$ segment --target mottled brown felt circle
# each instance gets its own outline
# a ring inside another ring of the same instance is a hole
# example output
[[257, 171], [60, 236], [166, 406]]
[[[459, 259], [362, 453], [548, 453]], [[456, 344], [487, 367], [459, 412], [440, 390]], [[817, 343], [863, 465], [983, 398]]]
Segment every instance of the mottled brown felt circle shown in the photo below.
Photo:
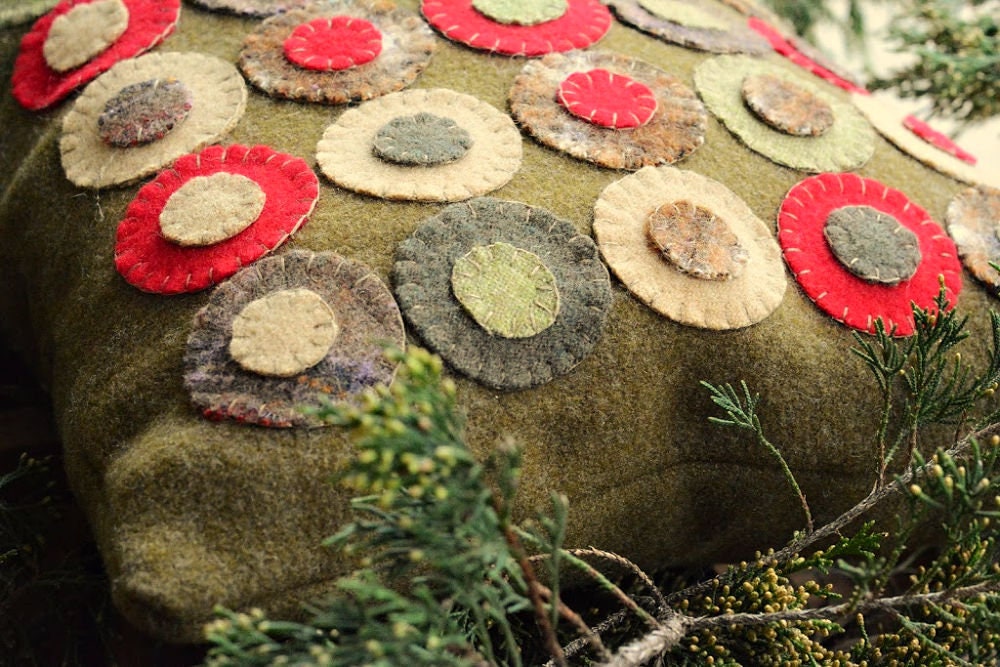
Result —
[[1000, 263], [1000, 189], [984, 185], [980, 185], [965, 190], [955, 196], [948, 206], [945, 218], [948, 232], [956, 244], [958, 252], [964, 264], [977, 279], [995, 288], [1000, 286], [1000, 273], [991, 265]]
[[[515, 119], [541, 143], [579, 158], [607, 167], [619, 169], [638, 169], [646, 165], [672, 164], [691, 154], [703, 144], [707, 123], [707, 112], [693, 91], [678, 79], [647, 63], [621, 54], [598, 51], [573, 51], [566, 53], [555, 53], [527, 63], [515, 80], [509, 94], [510, 108]], [[577, 72], [585, 72], [600, 69], [632, 79], [652, 91], [656, 101], [656, 110], [646, 124], [624, 131], [598, 126], [570, 113], [559, 102], [557, 92], [565, 78]]]
[[661, 205], [650, 214], [647, 221], [647, 229], [650, 238], [666, 260], [683, 272], [696, 278], [708, 280], [727, 280], [738, 277], [742, 272], [750, 256], [725, 221], [708, 209], [686, 200], [680, 200]]
[[[394, 289], [404, 314], [416, 334], [454, 369], [485, 385], [499, 389], [523, 389], [543, 384], [571, 371], [589, 353], [601, 335], [611, 301], [610, 280], [591, 239], [579, 233], [574, 226], [543, 209], [516, 202], [481, 197], [450, 206], [424, 222], [398, 247], [393, 272]], [[454, 295], [451, 277], [456, 263], [475, 248], [503, 243], [534, 255], [554, 277], [559, 297], [559, 310], [554, 322], [535, 335], [514, 338], [495, 335], [479, 324]]]
[[770, 44], [762, 37], [748, 27], [745, 15], [736, 9], [716, 0], [702, 0], [696, 3], [684, 0], [656, 0], [607, 0], [606, 4], [610, 6], [621, 21], [665, 41], [712, 53], [743, 53], [751, 55], [762, 55], [772, 51]]
[[373, 150], [378, 157], [396, 164], [430, 166], [445, 164], [457, 160], [465, 155], [474, 142], [468, 131], [460, 126], [452, 119], [425, 112], [419, 112], [415, 114], [396, 117], [378, 129], [373, 141]]
[[741, 93], [746, 104], [759, 118], [775, 129], [794, 136], [820, 136], [830, 129], [834, 121], [833, 111], [829, 103], [793, 82], [770, 73], [748, 75], [742, 82]]
[[[339, 0], [334, 2], [319, 2], [267, 18], [245, 40], [239, 58], [239, 67], [251, 83], [266, 93], [283, 98], [316, 103], [341, 104], [366, 100], [400, 90], [412, 84], [428, 64], [435, 46], [434, 34], [415, 12], [396, 7], [392, 2], [368, 0]], [[374, 60], [345, 69], [324, 71], [304, 69], [289, 61], [285, 55], [284, 44], [298, 26], [320, 18], [349, 17], [368, 21], [382, 36], [382, 50]]]
[[127, 30], [129, 23], [129, 11], [121, 0], [95, 0], [85, 4], [78, 4], [67, 12], [58, 16], [52, 23], [42, 49], [46, 64], [54, 71], [63, 73], [79, 67], [108, 48]]
[[[206, 306], [197, 313], [184, 358], [185, 384], [195, 406], [208, 418], [229, 419], [266, 426], [323, 426], [307, 409], [319, 407], [325, 400], [354, 401], [363, 390], [378, 384], [390, 384], [395, 372], [395, 364], [384, 357], [384, 346], [404, 347], [405, 336], [400, 312], [388, 288], [377, 275], [361, 263], [327, 252], [294, 251], [264, 258], [214, 288]], [[334, 315], [337, 331], [323, 359], [290, 377], [271, 377], [247, 370], [229, 354], [234, 321], [248, 305], [271, 295], [304, 290], [316, 294]]]
[[162, 236], [167, 240], [182, 246], [206, 246], [218, 243], [237, 235], [257, 220], [266, 202], [266, 196], [263, 190], [255, 181], [240, 174], [219, 172], [197, 177], [185, 183], [169, 197], [159, 216], [159, 225]]
[[103, 141], [115, 147], [124, 148], [148, 143], [161, 139], [186, 119], [192, 107], [193, 98], [190, 90], [181, 81], [174, 79], [152, 79], [125, 86], [107, 102], [97, 121], [98, 133]]
[[869, 282], [894, 285], [909, 279], [916, 273], [922, 257], [917, 236], [892, 216], [865, 205], [839, 207], [830, 212], [825, 223], [823, 233], [834, 255], [848, 271]]

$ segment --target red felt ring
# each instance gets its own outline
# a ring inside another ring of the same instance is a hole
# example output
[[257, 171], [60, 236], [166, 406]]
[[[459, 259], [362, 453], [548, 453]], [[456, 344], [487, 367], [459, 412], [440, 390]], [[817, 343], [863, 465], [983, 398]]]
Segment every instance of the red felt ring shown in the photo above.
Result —
[[903, 120], [903, 126], [928, 143], [971, 165], [975, 165], [977, 161], [976, 157], [959, 146], [948, 136], [934, 129], [925, 122], [912, 115], [907, 115]]

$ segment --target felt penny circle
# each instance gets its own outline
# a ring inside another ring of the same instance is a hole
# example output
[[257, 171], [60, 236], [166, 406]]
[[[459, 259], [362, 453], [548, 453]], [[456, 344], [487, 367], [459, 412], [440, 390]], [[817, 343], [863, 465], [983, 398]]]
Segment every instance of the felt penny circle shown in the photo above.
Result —
[[490, 19], [503, 24], [533, 25], [550, 21], [557, 19], [564, 15], [568, 9], [568, 0], [472, 0], [472, 5], [474, 9]]
[[161, 139], [187, 118], [192, 106], [192, 93], [181, 81], [152, 79], [126, 86], [107, 101], [97, 121], [98, 133], [103, 141], [115, 147], [124, 148], [148, 143]]
[[827, 217], [823, 233], [833, 253], [841, 263], [856, 276], [871, 282], [893, 285], [912, 277], [921, 262], [919, 242], [915, 234], [900, 224], [898, 220], [869, 206], [845, 206], [831, 211]]
[[716, 30], [726, 30], [732, 25], [721, 18], [683, 0], [638, 0], [639, 6], [646, 11], [658, 18], [692, 28]]
[[237, 15], [263, 18], [293, 9], [300, 8], [313, 0], [190, 0], [193, 4], [198, 5], [207, 9], [225, 12]]
[[160, 230], [165, 239], [182, 246], [206, 246], [221, 242], [236, 235], [255, 222], [264, 208], [266, 195], [261, 186], [247, 176], [225, 172], [218, 172], [205, 176], [198, 176], [186, 182], [169, 197], [159, 217]]
[[977, 161], [976, 157], [963, 149], [948, 136], [934, 129], [927, 123], [912, 115], [907, 115], [903, 120], [903, 125], [914, 134], [930, 144], [971, 165], [975, 165]]
[[960, 256], [964, 264], [977, 279], [993, 287], [1000, 287], [1000, 273], [990, 264], [1000, 264], [1000, 189], [983, 185], [965, 189], [954, 197], [948, 206], [945, 218], [948, 232], [956, 244]]
[[667, 42], [712, 53], [743, 53], [753, 55], [762, 55], [770, 52], [771, 48], [767, 41], [748, 27], [746, 16], [727, 2], [716, 0], [605, 0], [622, 22]]
[[510, 338], [525, 338], [542, 332], [555, 322], [559, 309], [559, 295], [555, 278], [538, 256], [528, 251], [501, 242], [472, 248], [469, 252], [456, 260], [452, 268], [451, 285], [456, 298], [479, 325], [492, 334]]
[[452, 162], [464, 156], [472, 145], [473, 141], [471, 135], [450, 118], [426, 112], [420, 112], [414, 115], [400, 116], [393, 119], [378, 129], [373, 141], [373, 150], [378, 157], [396, 164], [407, 165], [434, 166]]
[[285, 56], [291, 63], [307, 69], [321, 71], [333, 71], [346, 69], [367, 63], [376, 58], [382, 50], [382, 35], [374, 25], [364, 19], [347, 16], [333, 16], [333, 17], [313, 19], [296, 27], [283, 44]]
[[233, 320], [229, 351], [234, 360], [245, 370], [267, 376], [290, 377], [299, 374], [318, 363], [327, 355], [339, 331], [335, 315], [320, 295], [306, 288], [293, 288], [274, 292], [248, 303]]
[[648, 87], [625, 75], [614, 73], [604, 69], [592, 69], [585, 72], [574, 72], [564, 79], [558, 89], [558, 99], [561, 105], [574, 115], [596, 125], [618, 129], [632, 128], [647, 124], [657, 109], [656, 97]]
[[762, 120], [773, 128], [794, 136], [820, 136], [830, 129], [834, 121], [833, 111], [828, 103], [793, 82], [767, 73], [750, 75], [743, 80], [741, 88], [742, 97], [749, 108]]
[[750, 256], [725, 221], [706, 208], [685, 200], [680, 200], [661, 205], [648, 216], [647, 225], [649, 238], [661, 252], [664, 259], [683, 272], [696, 278], [708, 280], [727, 280], [738, 277], [742, 273]]
[[105, 50], [119, 38], [127, 29], [129, 21], [129, 13], [122, 0], [96, 0], [88, 3], [75, 5], [67, 12], [56, 17], [43, 44], [43, 56], [49, 67], [57, 72], [65, 72], [80, 66]]

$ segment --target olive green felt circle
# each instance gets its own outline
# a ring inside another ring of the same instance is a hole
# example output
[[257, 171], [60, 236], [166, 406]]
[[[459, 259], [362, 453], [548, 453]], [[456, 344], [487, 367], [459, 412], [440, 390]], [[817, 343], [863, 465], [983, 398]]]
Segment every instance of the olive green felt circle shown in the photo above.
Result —
[[721, 30], [726, 30], [731, 24], [721, 18], [683, 0], [638, 0], [639, 6], [651, 14], [658, 18], [691, 28]]
[[425, 112], [421, 112], [414, 115], [401, 116], [393, 119], [378, 129], [373, 142], [373, 149], [378, 157], [396, 164], [431, 166], [452, 162], [464, 156], [473, 143], [470, 134], [452, 119]]
[[559, 311], [559, 293], [554, 277], [538, 256], [525, 250], [501, 242], [483, 246], [475, 246], [465, 255], [456, 260], [452, 269], [451, 282], [454, 295], [476, 322], [490, 333], [507, 338], [523, 338], [536, 335], [554, 323]]
[[120, 149], [160, 140], [188, 117], [192, 104], [192, 94], [181, 81], [152, 79], [124, 87], [106, 103], [97, 123], [99, 136], [107, 143]]
[[910, 278], [914, 275], [921, 261], [919, 242], [915, 234], [892, 216], [879, 211], [869, 206], [844, 206], [830, 212], [824, 226], [824, 236], [834, 255], [854, 275], [871, 282], [894, 285]]
[[253, 180], [243, 175], [225, 172], [219, 172], [204, 176], [198, 176], [186, 182], [169, 197], [159, 217], [161, 233], [167, 240], [182, 246], [204, 246], [211, 245], [232, 237], [246, 229], [257, 219], [264, 207], [266, 196], [262, 188]]
[[829, 130], [834, 121], [833, 112], [828, 103], [792, 82], [769, 74], [755, 74], [744, 78], [741, 88], [741, 94], [748, 107], [763, 121], [775, 129], [794, 136], [819, 136]]
[[712, 280], [726, 280], [737, 277], [741, 274], [750, 256], [726, 222], [707, 209], [685, 200], [681, 200], [661, 205], [649, 215], [647, 225], [649, 236], [664, 258], [685, 273], [699, 279]]
[[529, 26], [557, 19], [564, 15], [568, 8], [568, 0], [472, 0], [472, 7], [485, 16], [499, 23]]
[[57, 17], [52, 23], [43, 45], [42, 53], [47, 65], [57, 72], [66, 72], [82, 65], [105, 50], [125, 32], [129, 24], [129, 13], [122, 0], [97, 0], [86, 4], [78, 4], [67, 12]]
[[[871, 158], [875, 149], [875, 134], [872, 127], [853, 105], [838, 98], [839, 91], [822, 81], [814, 81], [785, 63], [766, 61], [745, 56], [723, 55], [703, 62], [694, 70], [694, 80], [698, 91], [706, 105], [728, 129], [752, 149], [779, 164], [809, 172], [848, 171], [861, 167]], [[812, 137], [793, 136], [775, 129], [761, 120], [744, 103], [742, 84], [747, 76], [768, 74], [793, 83], [829, 105], [833, 114], [833, 125], [822, 136]]]

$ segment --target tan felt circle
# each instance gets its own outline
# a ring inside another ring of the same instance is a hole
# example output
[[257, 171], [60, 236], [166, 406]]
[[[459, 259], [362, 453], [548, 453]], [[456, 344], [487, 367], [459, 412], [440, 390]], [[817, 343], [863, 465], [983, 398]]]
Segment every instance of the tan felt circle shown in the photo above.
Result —
[[43, 45], [43, 57], [50, 68], [58, 72], [65, 72], [80, 66], [105, 50], [117, 40], [128, 28], [129, 20], [129, 11], [121, 0], [96, 0], [90, 3], [77, 5], [54, 20]]
[[708, 12], [699, 7], [682, 0], [638, 0], [638, 4], [645, 10], [656, 17], [688, 27], [702, 29], [725, 30], [729, 29], [732, 23]]
[[[216, 141], [236, 125], [246, 106], [247, 90], [243, 79], [233, 65], [218, 58], [195, 53], [153, 53], [120, 62], [87, 86], [64, 118], [60, 149], [63, 167], [69, 180], [78, 186], [95, 188], [126, 183], [154, 173], [184, 154], [196, 151]], [[112, 146], [103, 141], [98, 130], [98, 120], [108, 101], [126, 86], [152, 79], [172, 79], [180, 80], [192, 93], [192, 107], [186, 120], [161, 139], [147, 144], [123, 148]]]
[[169, 197], [160, 215], [159, 222], [162, 235], [168, 240], [182, 246], [205, 246], [214, 244], [235, 236], [254, 223], [265, 206], [266, 194], [256, 182], [246, 176], [225, 172], [220, 172], [204, 176], [198, 176], [188, 181]]
[[[644, 168], [607, 186], [595, 205], [594, 233], [605, 261], [629, 290], [655, 311], [684, 324], [715, 330], [741, 328], [759, 322], [772, 313], [782, 301], [787, 283], [779, 246], [765, 223], [755, 216], [746, 203], [722, 184], [699, 174], [665, 166]], [[663, 202], [686, 200], [711, 212], [725, 221], [748, 255], [746, 266], [739, 276], [727, 281], [703, 280], [684, 273], [662, 259], [660, 252], [649, 242], [646, 226], [647, 217]]]
[[233, 332], [229, 347], [230, 355], [244, 369], [264, 376], [291, 377], [301, 373], [318, 363], [327, 355], [339, 332], [335, 314], [319, 294], [305, 288], [296, 288], [277, 291], [248, 303], [233, 320]]
[[[460, 201], [495, 190], [508, 182], [520, 167], [522, 156], [521, 134], [509, 116], [472, 96], [445, 89], [414, 89], [380, 97], [344, 112], [335, 123], [327, 127], [317, 146], [317, 161], [322, 172], [337, 185], [357, 192], [395, 200], [436, 201]], [[384, 125], [395, 118], [420, 112], [452, 119], [472, 137], [471, 146], [462, 157], [452, 162], [431, 166], [411, 166], [396, 164], [380, 159], [373, 149], [375, 136]]]

